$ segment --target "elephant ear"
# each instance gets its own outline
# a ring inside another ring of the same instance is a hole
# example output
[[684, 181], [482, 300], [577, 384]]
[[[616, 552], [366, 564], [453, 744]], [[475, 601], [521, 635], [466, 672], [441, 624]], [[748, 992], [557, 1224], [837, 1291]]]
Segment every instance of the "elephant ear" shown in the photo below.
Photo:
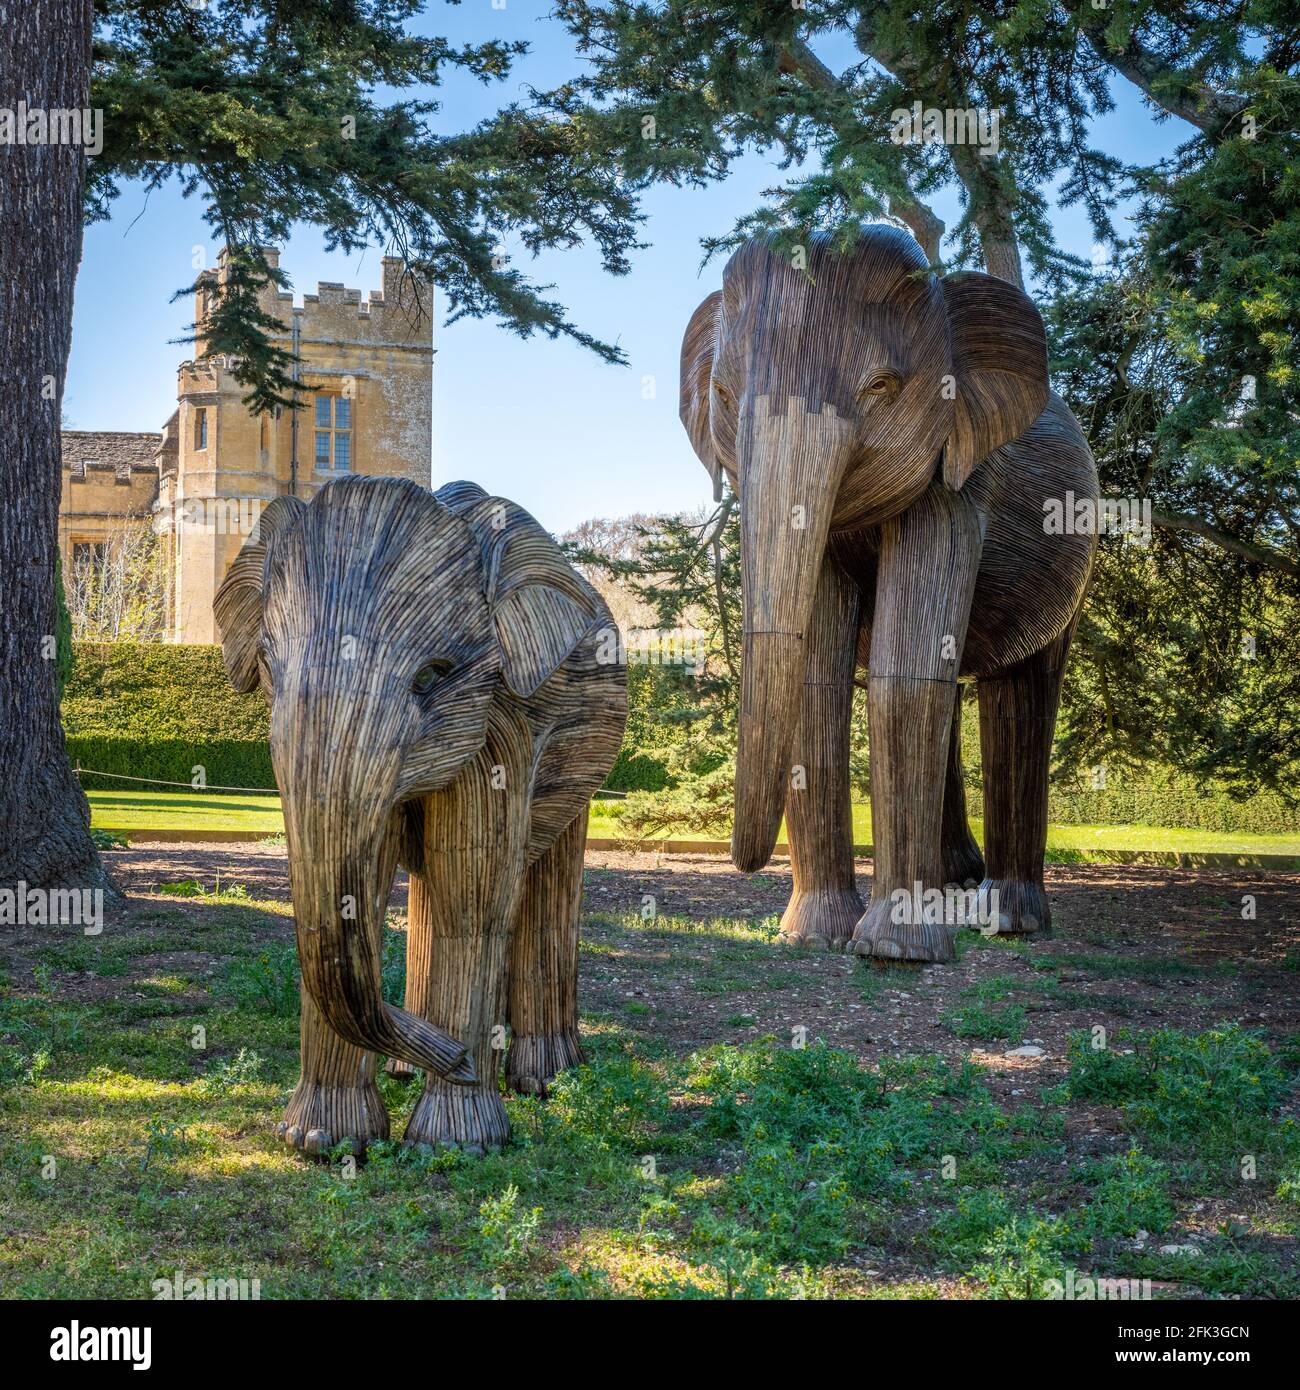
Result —
[[497, 637], [504, 683], [515, 696], [527, 699], [565, 662], [589, 631], [611, 621], [601, 597], [568, 563], [554, 540], [532, 516], [515, 503], [489, 494], [472, 482], [452, 482], [440, 489], [434, 496], [463, 518], [482, 546], [484, 591]]
[[544, 529], [516, 503], [490, 497], [472, 484], [449, 484], [450, 488], [462, 489], [455, 502], [484, 547], [484, 590], [501, 654], [501, 674], [508, 690], [526, 700], [573, 655], [574, 648], [600, 623], [609, 623], [609, 612], [598, 593], [570, 565]]
[[1037, 308], [1024, 292], [1007, 281], [985, 274], [972, 272], [950, 276], [942, 282], [949, 322], [956, 396], [953, 428], [944, 449], [944, 477], [948, 486], [959, 491], [979, 463], [995, 449], [1019, 437], [1046, 408], [1049, 393], [1045, 329]]
[[220, 633], [223, 658], [233, 687], [242, 694], [258, 689], [260, 679], [257, 652], [261, 629], [266, 561], [272, 539], [277, 532], [292, 524], [306, 508], [300, 498], [285, 496], [273, 499], [261, 513], [256, 526], [232, 563], [214, 599], [214, 614]]
[[558, 669], [597, 622], [597, 616], [584, 608], [569, 594], [546, 583], [523, 583], [502, 595], [493, 607], [493, 618], [502, 654], [502, 674], [507, 687], [520, 698], [528, 698]]
[[713, 482], [714, 500], [722, 500], [722, 469], [712, 438], [710, 423], [712, 372], [722, 292], [714, 291], [698, 306], [688, 324], [682, 344], [680, 374], [680, 417], [697, 455], [706, 468]]

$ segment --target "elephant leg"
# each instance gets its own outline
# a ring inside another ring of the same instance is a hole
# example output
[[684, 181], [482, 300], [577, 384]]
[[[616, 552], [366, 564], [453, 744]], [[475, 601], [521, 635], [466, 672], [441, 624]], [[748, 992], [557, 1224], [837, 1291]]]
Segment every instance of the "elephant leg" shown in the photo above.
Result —
[[414, 924], [408, 968], [420, 975], [425, 1017], [464, 1042], [478, 1078], [473, 1085], [460, 1085], [428, 1072], [403, 1140], [409, 1145], [454, 1146], [480, 1153], [503, 1146], [510, 1132], [497, 1080], [506, 1039], [506, 968], [510, 935], [523, 878], [531, 784], [531, 740], [522, 717], [496, 707], [490, 714], [487, 746], [449, 788], [426, 797], [422, 891], [412, 890], [411, 911]]
[[962, 767], [961, 742], [963, 688], [959, 683], [955, 691], [944, 789], [941, 840], [944, 882], [963, 886], [975, 886], [986, 876], [985, 861], [969, 827]]
[[511, 941], [508, 972], [510, 1043], [506, 1064], [507, 1085], [516, 1092], [544, 1096], [558, 1072], [585, 1061], [579, 1041], [577, 999], [578, 955], [583, 870], [588, 818], [586, 807], [528, 869]]
[[806, 637], [807, 664], [798, 725], [790, 757], [794, 773], [785, 806], [794, 888], [781, 923], [780, 938], [788, 943], [838, 950], [848, 941], [863, 909], [854, 876], [851, 792], [849, 780], [849, 740], [860, 599], [858, 588], [829, 554], [823, 560], [813, 612]]
[[1044, 650], [996, 678], [979, 680], [979, 689], [987, 874], [980, 886], [981, 921], [1005, 934], [1049, 933], [1052, 919], [1044, 887], [1044, 862], [1048, 817], [1048, 776], [1061, 683], [1073, 627]]
[[974, 508], [959, 495], [935, 483], [912, 508], [883, 527], [870, 657], [869, 712], [875, 862], [871, 901], [855, 930], [851, 947], [857, 954], [907, 961], [942, 961], [954, 958], [952, 935], [945, 920], [941, 836], [943, 797], [956, 684], [980, 555], [980, 526]]
[[327, 1153], [337, 1144], [350, 1143], [355, 1153], [362, 1153], [369, 1142], [389, 1138], [389, 1117], [376, 1085], [377, 1056], [340, 1038], [326, 1022], [305, 986], [301, 994], [300, 1031], [301, 1076], [276, 1130], [277, 1135], [294, 1148], [319, 1156]]

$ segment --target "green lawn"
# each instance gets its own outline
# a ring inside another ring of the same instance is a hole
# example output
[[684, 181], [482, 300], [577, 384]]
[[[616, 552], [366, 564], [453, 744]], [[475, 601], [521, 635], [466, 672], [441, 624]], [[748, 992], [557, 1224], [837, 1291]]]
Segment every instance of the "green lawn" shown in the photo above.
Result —
[[[1284, 1015], [1290, 984], [1278, 970], [1246, 962], [1227, 973], [1155, 951], [1157, 933], [1118, 948], [1106, 920], [1089, 913], [1084, 938], [1098, 949], [1058, 960], [1050, 943], [1028, 951], [967, 934], [963, 969], [879, 971], [779, 945], [773, 919], [642, 918], [638, 910], [587, 914], [583, 935], [583, 1042], [590, 1064], [564, 1074], [550, 1099], [508, 1098], [515, 1143], [489, 1158], [376, 1144], [365, 1165], [303, 1162], [272, 1131], [298, 1075], [298, 984], [288, 907], [233, 886], [223, 894], [132, 896], [125, 915], [96, 938], [25, 928], [0, 970], [0, 1230], [0, 1286], [8, 1298], [145, 1298], [177, 1277], [258, 1280], [261, 1298], [545, 1299], [1048, 1298], [1070, 1277], [1129, 1280], [1127, 1297], [1296, 1298], [1300, 1136], [1290, 1118], [1300, 1056], [1293, 1043], [1210, 1022], [1218, 1012]], [[404, 998], [403, 918], [385, 934], [383, 989], [390, 1002]], [[379, 1073], [396, 1141], [420, 1090]], [[1027, 1064], [1002, 1055], [1030, 1014], [1051, 1053]], [[1097, 979], [1078, 1028], [1066, 1023], [1059, 966], [1070, 965], [1071, 990]], [[801, 996], [829, 1000], [804, 1048], [789, 1043]], [[1127, 1029], [1113, 1008], [1138, 1003], [1157, 1031]], [[601, 869], [589, 877], [626, 895], [642, 886]], [[1121, 986], [1098, 968], [1116, 962], [1143, 975]], [[917, 1029], [901, 1057], [889, 1034], [913, 1018]], [[1112, 1044], [1098, 1051], [1091, 1030], [1101, 1020]], [[1194, 989], [1148, 988], [1171, 974]]]
[[[1049, 855], [1054, 851], [1090, 853], [1111, 850], [1138, 850], [1192, 853], [1222, 853], [1300, 855], [1300, 835], [1238, 833], [1141, 825], [1093, 825], [1062, 824], [1049, 826], [1048, 841]], [[857, 843], [871, 843], [871, 814], [869, 805], [854, 805], [854, 836]], [[972, 831], [982, 845], [984, 836], [982, 820], [971, 820]]]
[[[90, 791], [93, 826], [106, 830], [125, 831], [151, 830], [236, 830], [268, 835], [284, 831], [278, 796], [175, 792]], [[1106, 826], [1058, 825], [1049, 828], [1049, 857], [1060, 858], [1117, 851], [1291, 855], [1300, 857], [1300, 835], [1265, 835], [1131, 825]], [[617, 835], [616, 802], [599, 802], [593, 807], [591, 834], [599, 838]], [[871, 844], [870, 806], [854, 805], [854, 833], [857, 844]], [[982, 824], [972, 821], [975, 836], [982, 840]]]
[[188, 830], [238, 830], [270, 834], [284, 831], [279, 796], [193, 792], [171, 792], [93, 791], [86, 792], [92, 808], [92, 827], [106, 830], [127, 831], [146, 829], [175, 831]]

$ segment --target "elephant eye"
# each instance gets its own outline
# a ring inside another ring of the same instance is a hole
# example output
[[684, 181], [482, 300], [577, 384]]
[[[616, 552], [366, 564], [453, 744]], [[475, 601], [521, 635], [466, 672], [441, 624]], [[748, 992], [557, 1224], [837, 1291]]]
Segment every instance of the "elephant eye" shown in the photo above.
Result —
[[424, 665], [416, 674], [412, 682], [412, 692], [418, 695], [423, 695], [429, 693], [437, 683], [439, 679], [451, 670], [451, 662], [447, 660], [435, 660]]
[[890, 371], [878, 371], [867, 377], [860, 388], [859, 395], [864, 398], [881, 398], [893, 395], [897, 390], [899, 383], [897, 374]]
[[719, 382], [713, 381], [713, 389], [715, 394], [722, 405], [728, 409], [734, 409], [734, 400], [730, 392]]

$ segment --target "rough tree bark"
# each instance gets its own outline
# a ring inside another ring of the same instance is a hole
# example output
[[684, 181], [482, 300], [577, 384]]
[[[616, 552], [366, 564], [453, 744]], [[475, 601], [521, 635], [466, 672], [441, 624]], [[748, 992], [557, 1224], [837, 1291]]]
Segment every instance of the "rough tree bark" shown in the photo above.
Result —
[[987, 273], [1009, 282], [1021, 289], [1025, 288], [1019, 251], [1006, 184], [996, 160], [973, 152], [968, 146], [955, 145], [948, 147], [952, 163], [969, 196], [973, 220], [978, 231]]
[[[85, 151], [78, 144], [0, 144], [0, 886], [110, 888], [89, 833], [89, 807], [67, 757], [58, 710], [53, 635], [56, 630], [55, 562], [61, 477], [60, 423], [75, 281], [82, 245]], [[92, 0], [0, 0], [0, 105], [16, 111], [84, 110], [89, 100]]]

